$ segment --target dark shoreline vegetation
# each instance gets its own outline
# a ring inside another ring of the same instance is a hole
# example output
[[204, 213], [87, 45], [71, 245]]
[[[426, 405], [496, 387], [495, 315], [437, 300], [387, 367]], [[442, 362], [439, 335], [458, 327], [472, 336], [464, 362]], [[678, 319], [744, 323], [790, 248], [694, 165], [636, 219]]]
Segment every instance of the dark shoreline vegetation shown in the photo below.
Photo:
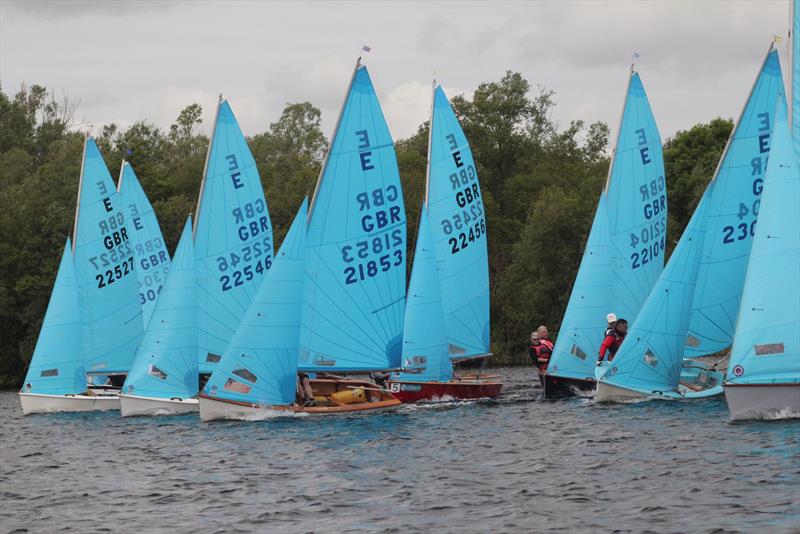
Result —
[[[527, 363], [526, 342], [529, 332], [542, 323], [557, 333], [609, 165], [609, 127], [603, 123], [586, 124], [578, 119], [563, 128], [551, 119], [556, 93], [541, 87], [535, 88], [519, 73], [508, 72], [500, 81], [482, 83], [470, 97], [456, 96], [451, 101], [473, 149], [487, 215], [489, 246], [493, 365], [511, 365]], [[73, 120], [78, 106], [66, 98], [60, 101], [42, 86], [22, 87], [13, 97], [0, 88], [0, 342], [0, 389], [18, 387], [24, 377], [41, 325], [65, 238], [72, 230], [83, 139]], [[187, 214], [194, 211], [209, 139], [200, 132], [202, 109], [197, 103], [184, 108], [167, 132], [144, 119], [121, 131], [115, 124], [105, 125], [96, 139], [115, 181], [123, 157], [132, 164], [157, 214], [169, 250], [173, 252]], [[276, 245], [280, 243], [303, 196], [312, 193], [328, 143], [320, 127], [321, 112], [309, 102], [287, 104], [280, 117], [264, 131], [247, 138], [262, 179], [274, 228]], [[719, 118], [678, 133], [663, 143], [669, 200], [668, 254], [680, 235], [713, 173], [732, 128], [732, 121]], [[427, 122], [413, 136], [395, 142], [411, 236], [414, 235], [426, 169]], [[653, 111], [659, 117], [657, 100]]]

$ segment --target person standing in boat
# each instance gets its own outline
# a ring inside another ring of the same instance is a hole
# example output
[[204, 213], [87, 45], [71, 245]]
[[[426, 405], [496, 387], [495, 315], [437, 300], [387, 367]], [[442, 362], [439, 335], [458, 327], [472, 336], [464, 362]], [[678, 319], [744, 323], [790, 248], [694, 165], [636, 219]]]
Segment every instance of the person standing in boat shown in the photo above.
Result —
[[529, 349], [529, 355], [534, 364], [538, 366], [540, 372], [545, 372], [551, 356], [552, 354], [552, 344], [548, 340], [541, 340], [541, 334], [537, 331], [531, 333]]
[[[614, 326], [607, 329], [599, 351], [599, 356], [597, 365], [601, 365], [608, 353], [607, 361], [612, 361], [620, 346], [624, 340], [627, 334], [627, 330], [628, 322], [624, 319], [615, 319]], [[609, 314], [609, 317], [614, 314]]]

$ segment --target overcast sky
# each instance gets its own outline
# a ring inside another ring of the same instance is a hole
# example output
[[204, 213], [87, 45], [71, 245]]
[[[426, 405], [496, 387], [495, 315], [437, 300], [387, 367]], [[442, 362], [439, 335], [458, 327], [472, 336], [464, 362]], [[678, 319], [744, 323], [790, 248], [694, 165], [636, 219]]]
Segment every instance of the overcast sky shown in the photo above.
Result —
[[[145, 118], [166, 128], [186, 104], [201, 102], [207, 124], [212, 120], [216, 95], [223, 93], [230, 102], [246, 135], [264, 131], [288, 102], [309, 101], [323, 110], [323, 131], [330, 137], [354, 62], [363, 43], [373, 48], [365, 58], [394, 138], [412, 135], [429, 114], [430, 84], [434, 71], [449, 95], [472, 92], [481, 81], [498, 81], [506, 70], [520, 71], [532, 84], [556, 91], [555, 119], [564, 127], [573, 119], [603, 120], [616, 129], [632, 53], [639, 52], [637, 63], [663, 138], [716, 116], [737, 117], [773, 35], [786, 35], [789, 23], [789, 1], [713, 2], [458, 2], [230, 2], [84, 1], [16, 2], [0, 0], [0, 82], [5, 92], [15, 92], [21, 83], [39, 83], [80, 100], [79, 118], [96, 127], [112, 121], [124, 126]], [[785, 56], [786, 38], [778, 49]]]

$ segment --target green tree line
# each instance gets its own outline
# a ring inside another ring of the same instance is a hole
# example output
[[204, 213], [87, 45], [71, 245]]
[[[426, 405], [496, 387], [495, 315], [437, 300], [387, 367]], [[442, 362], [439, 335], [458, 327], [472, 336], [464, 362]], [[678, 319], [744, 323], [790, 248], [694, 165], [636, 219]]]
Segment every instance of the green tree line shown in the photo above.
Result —
[[[597, 203], [608, 170], [609, 128], [603, 123], [586, 124], [577, 118], [564, 128], [551, 119], [556, 102], [554, 91], [533, 87], [520, 73], [509, 72], [500, 80], [480, 84], [473, 94], [456, 96], [451, 100], [471, 145], [478, 170], [487, 216], [490, 264], [492, 339], [495, 364], [523, 363], [528, 333], [541, 323], [557, 331], [566, 306]], [[71, 234], [84, 136], [72, 125], [75, 108], [68, 100], [59, 101], [42, 86], [34, 85], [9, 95], [0, 88], [0, 374], [0, 386], [15, 387], [21, 382], [35, 345], [66, 235]], [[175, 249], [186, 215], [194, 211], [209, 139], [202, 131], [202, 108], [196, 103], [184, 108], [167, 131], [144, 119], [123, 130], [113, 123], [103, 127], [97, 141], [113, 175], [124, 159], [131, 163], [154, 207], [170, 251]], [[303, 196], [312, 192], [329, 142], [321, 130], [321, 111], [309, 102], [287, 104], [278, 118], [264, 131], [247, 138], [262, 179], [275, 232], [275, 243], [280, 243]], [[713, 173], [733, 124], [730, 120], [717, 119], [678, 133], [663, 144], [670, 209], [668, 239], [675, 244]], [[425, 176], [428, 122], [410, 137], [395, 143], [411, 236], [415, 232]]]

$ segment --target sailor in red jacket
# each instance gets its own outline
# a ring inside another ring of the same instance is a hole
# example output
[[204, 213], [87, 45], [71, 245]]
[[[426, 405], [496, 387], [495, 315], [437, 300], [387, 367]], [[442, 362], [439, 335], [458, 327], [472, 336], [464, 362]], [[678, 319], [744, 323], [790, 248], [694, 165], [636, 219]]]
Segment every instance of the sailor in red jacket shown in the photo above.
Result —
[[627, 334], [627, 330], [628, 322], [624, 319], [617, 319], [613, 327], [607, 330], [599, 351], [598, 366], [603, 362], [606, 355], [608, 352], [608, 361], [612, 361], [620, 346], [624, 340]]
[[545, 372], [547, 368], [552, 351], [552, 349], [547, 344], [543, 343], [539, 333], [537, 332], [533, 332], [530, 337], [529, 354], [534, 364], [538, 366], [540, 372]]

